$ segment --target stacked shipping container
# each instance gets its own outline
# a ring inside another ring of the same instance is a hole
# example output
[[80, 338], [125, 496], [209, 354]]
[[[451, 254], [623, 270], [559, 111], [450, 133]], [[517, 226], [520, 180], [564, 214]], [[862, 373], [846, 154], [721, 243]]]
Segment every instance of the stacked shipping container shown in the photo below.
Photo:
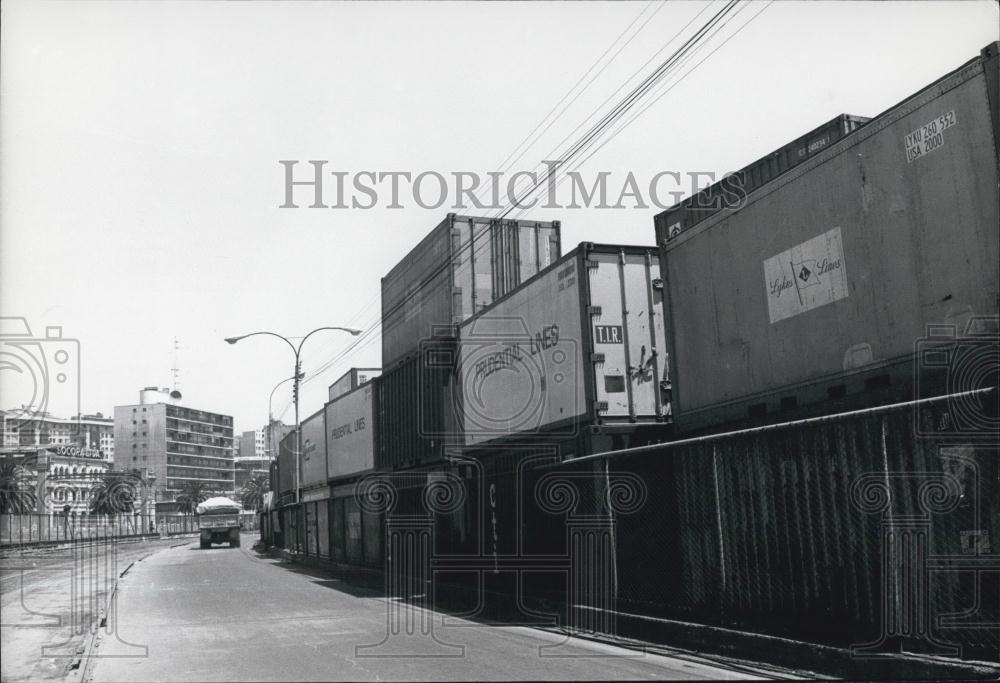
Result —
[[370, 381], [381, 374], [381, 368], [352, 368], [328, 387], [328, 400], [332, 401], [344, 394]]
[[458, 366], [454, 405], [459, 405], [463, 442], [469, 447], [504, 439], [572, 437], [616, 426], [621, 433], [641, 424], [663, 425], [669, 416], [669, 380], [665, 350], [662, 282], [655, 248], [585, 243], [460, 326], [457, 354]]
[[560, 225], [558, 221], [544, 222], [449, 215], [382, 279], [382, 365], [387, 370], [417, 350], [421, 341], [439, 336], [441, 330], [457, 325], [547, 266], [560, 256]]
[[[612, 520], [615, 604], [644, 617], [677, 617], [795, 636], [806, 633], [788, 624], [811, 624], [807, 637], [848, 646], [866, 639], [878, 650], [889, 623], [928, 634], [927, 614], [904, 596], [928, 595], [935, 614], [972, 614], [981, 622], [996, 622], [997, 586], [966, 570], [992, 558], [989, 539], [1000, 535], [998, 503], [988, 494], [998, 481], [996, 444], [954, 446], [957, 439], [982, 437], [982, 421], [954, 422], [965, 410], [996, 409], [996, 389], [979, 392], [971, 403], [944, 398], [718, 434], [764, 405], [769, 414], [818, 399], [841, 398], [840, 408], [861, 408], [885, 394], [855, 392], [884, 382], [904, 388], [927, 324], [946, 325], [980, 363], [994, 363], [995, 333], [961, 338], [966, 321], [996, 318], [998, 306], [1000, 74], [995, 43], [977, 59], [871, 121], [842, 116], [745, 170], [752, 190], [741, 209], [707, 214], [684, 213], [681, 231], [657, 218], [658, 256], [652, 248], [586, 244], [558, 259], [558, 224], [519, 222], [513, 226], [451, 215], [383, 281], [386, 374], [326, 405], [324, 413], [328, 499], [284, 518], [307, 552], [348, 565], [386, 566], [384, 516], [361, 507], [353, 480], [373, 468], [383, 476], [400, 476], [396, 514], [423, 514], [426, 490], [437, 477], [459, 474], [468, 494], [456, 508], [434, 514], [436, 559], [517, 561], [520, 553], [550, 555], [565, 547], [571, 515]], [[995, 632], [965, 623], [945, 635], [971, 652], [996, 652]], [[571, 508], [554, 512], [537, 488], [555, 472], [578, 489]], [[610, 481], [623, 473], [643, 484], [630, 515], [616, 512]], [[902, 530], [937, 555], [923, 559], [888, 552], [902, 520], [928, 522]], [[525, 230], [536, 237], [549, 232], [549, 260], [515, 264]], [[612, 450], [667, 439], [671, 413], [687, 430], [710, 429], [717, 433], [621, 453]], [[524, 602], [566, 591], [559, 574], [554, 586], [533, 578], [522, 586]], [[496, 568], [473, 590], [512, 592], [512, 574]], [[922, 579], [903, 564], [926, 559], [939, 571], [921, 587], [899, 582]], [[931, 484], [956, 503], [941, 513], [924, 489]], [[289, 454], [283, 444], [277, 479], [287, 491]], [[461, 256], [479, 241], [491, 257]], [[433, 326], [454, 325], [457, 332], [435, 339]], [[927, 340], [932, 351], [942, 351], [941, 337]], [[451, 454], [467, 456], [462, 464], [443, 462]]]
[[[887, 385], [898, 386], [896, 397], [909, 396], [926, 367], [914, 368], [915, 351], [924, 341], [960, 339], [977, 316], [996, 317], [998, 309], [998, 176], [995, 86], [998, 64], [994, 49], [950, 74], [750, 194], [741, 208], [720, 212], [677, 234], [661, 223], [657, 228], [668, 292], [668, 332], [673, 370], [675, 419], [679, 429], [698, 429], [846, 396], [855, 405], [885, 400], [890, 389], [864, 394]], [[972, 333], [995, 332], [995, 323], [973, 324]]]
[[654, 221], [657, 235], [672, 237], [723, 210], [737, 208], [748, 194], [812, 157], [868, 122], [868, 118], [842, 114], [837, 117], [720, 181], [710, 186], [655, 216]]

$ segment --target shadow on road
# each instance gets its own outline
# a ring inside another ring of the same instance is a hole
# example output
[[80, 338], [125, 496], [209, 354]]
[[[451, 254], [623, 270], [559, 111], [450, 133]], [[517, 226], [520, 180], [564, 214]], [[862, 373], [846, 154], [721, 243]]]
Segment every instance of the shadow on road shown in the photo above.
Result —
[[431, 591], [432, 599], [428, 600], [425, 591], [405, 596], [390, 595], [384, 573], [374, 569], [312, 564], [315, 560], [300, 561], [284, 559], [269, 551], [254, 547], [252, 552], [259, 560], [268, 561], [288, 572], [310, 577], [315, 584], [355, 597], [396, 600], [485, 626], [507, 626], [518, 625], [551, 628], [567, 623], [564, 602], [555, 594], [539, 597], [525, 598], [521, 607], [516, 603], [513, 575], [506, 575], [489, 587], [476, 582], [473, 574], [454, 572], [448, 580], [438, 575], [433, 587], [427, 582], [426, 590]]

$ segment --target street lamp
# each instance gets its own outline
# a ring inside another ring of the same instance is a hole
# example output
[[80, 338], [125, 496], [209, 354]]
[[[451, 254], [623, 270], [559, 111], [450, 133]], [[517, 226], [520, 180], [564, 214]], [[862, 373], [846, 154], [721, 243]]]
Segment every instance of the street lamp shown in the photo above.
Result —
[[295, 413], [296, 447], [295, 452], [296, 465], [295, 480], [296, 504], [300, 503], [301, 435], [299, 413], [299, 388], [301, 377], [301, 366], [300, 355], [302, 347], [307, 339], [315, 333], [324, 330], [334, 330], [347, 332], [354, 336], [360, 335], [362, 330], [351, 328], [335, 326], [325, 326], [313, 330], [300, 339], [298, 346], [282, 335], [268, 331], [260, 331], [239, 336], [224, 338], [228, 344], [235, 344], [243, 339], [253, 336], [266, 335], [277, 337], [287, 343], [294, 353], [295, 359], [294, 373], [292, 377], [294, 381], [293, 388], [293, 398]]
[[281, 381], [275, 385], [270, 394], [268, 408], [268, 418], [266, 450], [266, 454], [269, 460], [271, 459], [272, 447], [271, 449], [273, 422], [274, 422], [272, 408], [273, 397], [276, 390], [284, 384], [296, 378], [292, 376]]

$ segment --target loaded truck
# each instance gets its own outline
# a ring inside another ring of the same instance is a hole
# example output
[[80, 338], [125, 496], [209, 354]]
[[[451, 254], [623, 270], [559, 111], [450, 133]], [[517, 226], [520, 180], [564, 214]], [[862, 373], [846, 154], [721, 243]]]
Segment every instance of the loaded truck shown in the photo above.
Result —
[[207, 500], [197, 506], [196, 511], [200, 535], [200, 549], [209, 549], [213, 543], [229, 543], [231, 547], [240, 547], [240, 535], [241, 527], [240, 508], [239, 504], [226, 497], [215, 497]]

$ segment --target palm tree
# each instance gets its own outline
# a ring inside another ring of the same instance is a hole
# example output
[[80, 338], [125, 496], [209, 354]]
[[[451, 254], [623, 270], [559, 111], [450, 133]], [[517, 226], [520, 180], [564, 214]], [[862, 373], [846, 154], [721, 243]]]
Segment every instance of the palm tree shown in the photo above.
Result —
[[0, 512], [4, 513], [19, 514], [30, 512], [34, 510], [36, 502], [36, 496], [32, 489], [31, 474], [21, 463], [5, 462], [0, 464]]
[[247, 481], [241, 490], [241, 499], [244, 509], [256, 511], [262, 507], [264, 494], [269, 491], [269, 478], [265, 475], [256, 475]]
[[112, 515], [132, 512], [138, 498], [137, 489], [142, 484], [138, 471], [110, 471], [103, 473], [102, 478], [90, 489], [90, 512], [97, 514], [105, 514]]
[[208, 498], [210, 493], [205, 484], [196, 480], [189, 480], [185, 484], [181, 492], [176, 498], [176, 502], [179, 503], [181, 512], [193, 514], [197, 506]]

